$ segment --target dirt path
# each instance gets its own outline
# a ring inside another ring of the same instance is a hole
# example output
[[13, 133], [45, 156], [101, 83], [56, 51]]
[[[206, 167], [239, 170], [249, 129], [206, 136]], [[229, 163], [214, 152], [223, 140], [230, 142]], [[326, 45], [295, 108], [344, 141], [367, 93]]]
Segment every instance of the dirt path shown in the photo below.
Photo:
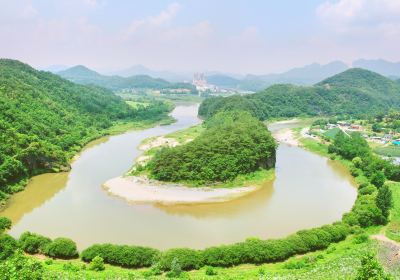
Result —
[[390, 271], [395, 269], [397, 270], [400, 264], [400, 243], [390, 239], [383, 234], [382, 233], [375, 235], [371, 236], [371, 238], [376, 240], [380, 242], [380, 246], [378, 250], [378, 258], [380, 261], [384, 266], [384, 267]]

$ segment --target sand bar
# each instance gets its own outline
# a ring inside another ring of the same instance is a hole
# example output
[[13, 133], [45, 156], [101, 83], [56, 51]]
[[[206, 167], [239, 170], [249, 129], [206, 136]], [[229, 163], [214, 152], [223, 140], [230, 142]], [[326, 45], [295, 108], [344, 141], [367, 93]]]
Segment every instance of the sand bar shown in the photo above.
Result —
[[150, 203], [173, 204], [184, 204], [203, 203], [224, 202], [245, 195], [257, 189], [257, 187], [251, 186], [247, 187], [229, 188], [221, 188], [201, 187], [197, 188], [193, 187], [186, 187], [181, 185], [161, 183], [159, 181], [151, 180], [143, 177], [131, 176], [127, 176], [123, 177], [117, 177], [105, 182], [103, 186], [109, 194], [122, 198], [129, 202], [136, 203]]

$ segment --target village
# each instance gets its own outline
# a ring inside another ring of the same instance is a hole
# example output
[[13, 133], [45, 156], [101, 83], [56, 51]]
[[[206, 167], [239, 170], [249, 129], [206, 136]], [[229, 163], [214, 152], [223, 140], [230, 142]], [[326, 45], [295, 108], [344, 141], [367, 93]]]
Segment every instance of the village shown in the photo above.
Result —
[[392, 158], [393, 161], [400, 164], [400, 134], [398, 129], [391, 128], [389, 124], [385, 127], [377, 123], [373, 123], [363, 120], [346, 120], [338, 121], [316, 120], [310, 127], [309, 129], [304, 132], [305, 136], [330, 140], [334, 139], [337, 134], [341, 131], [346, 135], [350, 135], [353, 133], [360, 133], [367, 141], [375, 153], [386, 158]]

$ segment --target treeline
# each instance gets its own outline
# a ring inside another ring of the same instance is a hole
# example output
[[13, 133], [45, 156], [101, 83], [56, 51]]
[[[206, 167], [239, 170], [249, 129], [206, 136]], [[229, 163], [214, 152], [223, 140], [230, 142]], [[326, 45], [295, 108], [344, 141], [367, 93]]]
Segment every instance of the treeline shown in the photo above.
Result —
[[108, 90], [96, 87], [76, 85], [57, 76], [49, 73], [38, 71], [25, 64], [14, 60], [0, 59], [0, 202], [9, 194], [19, 190], [23, 184], [24, 179], [32, 175], [45, 171], [68, 169], [68, 159], [89, 141], [105, 133], [105, 129], [118, 121], [158, 118], [170, 110], [169, 106], [161, 102], [156, 102], [145, 108], [134, 110], [121, 99]]
[[206, 118], [210, 117], [220, 111], [228, 111], [234, 109], [245, 110], [251, 112], [251, 114], [261, 120], [273, 118], [288, 118], [300, 116], [320, 116], [349, 115], [363, 117], [389, 111], [392, 108], [400, 108], [400, 86], [394, 82], [378, 74], [366, 70], [358, 69], [351, 69], [326, 80], [314, 86], [309, 87], [289, 85], [274, 85], [258, 93], [242, 96], [234, 96], [225, 98], [219, 97], [206, 99], [201, 105], [199, 109], [199, 115]]
[[206, 130], [192, 141], [183, 145], [171, 148], [162, 148], [145, 167], [150, 173], [151, 177], [158, 180], [175, 182], [184, 181], [189, 181], [199, 184], [215, 182], [223, 182], [232, 180], [241, 174], [245, 174], [253, 172], [261, 168], [272, 168], [275, 164], [275, 155], [276, 143], [268, 130], [264, 124], [246, 112], [235, 111], [219, 113], [205, 122]]
[[[162, 251], [150, 247], [104, 244], [95, 244], [81, 252], [80, 257], [84, 262], [91, 262], [98, 256], [106, 263], [128, 268], [157, 267], [162, 271], [172, 270], [174, 265], [178, 264], [180, 269], [187, 270], [198, 269], [204, 266], [230, 267], [236, 265], [248, 263], [257, 264], [276, 262], [285, 260], [294, 255], [327, 248], [330, 244], [344, 240], [352, 230], [349, 226], [343, 223], [337, 223], [307, 230], [302, 230], [283, 239], [265, 240], [250, 238], [245, 241], [229, 245], [216, 246], [200, 250], [185, 248], [179, 248]], [[43, 254], [51, 258], [66, 259], [78, 258], [78, 254], [75, 243], [67, 238], [57, 238], [53, 240], [35, 233], [24, 232], [17, 241], [12, 237], [4, 233], [0, 234], [0, 268], [2, 262], [12, 257], [19, 248], [29, 254]], [[5, 217], [0, 217], [0, 221], [8, 221]], [[7, 228], [3, 227], [2, 231]]]
[[332, 143], [327, 150], [344, 158], [352, 161], [351, 171], [353, 176], [364, 176], [369, 180], [359, 186], [359, 194], [351, 212], [344, 215], [343, 220], [350, 225], [358, 225], [364, 227], [380, 224], [387, 224], [389, 217], [389, 210], [392, 205], [392, 195], [390, 189], [385, 183], [386, 179], [400, 181], [400, 167], [373, 154], [366, 140], [358, 133], [354, 133], [349, 136], [344, 134], [343, 132], [339, 132]]

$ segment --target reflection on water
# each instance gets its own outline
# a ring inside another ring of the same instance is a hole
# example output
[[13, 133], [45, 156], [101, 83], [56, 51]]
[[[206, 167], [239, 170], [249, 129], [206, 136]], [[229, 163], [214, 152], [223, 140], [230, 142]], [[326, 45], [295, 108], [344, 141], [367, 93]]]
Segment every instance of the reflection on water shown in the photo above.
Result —
[[[136, 149], [140, 142], [149, 137], [161, 135], [189, 127], [198, 123], [196, 105], [180, 105], [173, 111], [173, 115], [178, 121], [171, 125], [157, 127], [140, 131], [133, 131], [103, 139], [83, 151], [77, 160], [73, 162], [71, 173], [46, 174], [34, 178], [25, 191], [19, 193], [12, 198], [7, 209], [0, 214], [11, 218], [15, 223], [9, 234], [16, 236], [27, 230], [39, 233], [51, 237], [66, 236], [76, 241], [80, 250], [94, 243], [132, 244], [156, 247], [161, 249], [181, 246], [198, 248], [241, 241], [250, 236], [265, 238], [281, 237], [302, 229], [317, 226], [339, 220], [342, 214], [350, 209], [356, 197], [356, 192], [351, 178], [347, 171], [340, 165], [327, 159], [299, 148], [281, 144], [277, 152], [276, 179], [258, 191], [233, 201], [225, 203], [196, 205], [166, 206], [146, 204], [128, 204], [120, 199], [108, 195], [100, 186], [106, 181], [127, 171], [141, 152]], [[290, 127], [296, 124], [280, 124], [271, 126], [273, 130]]]
[[273, 182], [267, 182], [261, 188], [256, 191], [234, 200], [220, 203], [212, 203], [180, 205], [174, 205], [156, 204], [157, 207], [169, 214], [181, 216], [191, 216], [197, 218], [208, 218], [213, 217], [234, 218], [238, 215], [242, 214], [246, 214], [246, 212], [252, 213], [256, 209], [261, 207], [268, 202], [274, 193]]
[[30, 181], [28, 185], [23, 192], [16, 193], [11, 197], [7, 203], [7, 207], [1, 213], [1, 215], [5, 216], [12, 220], [13, 224], [17, 223], [25, 214], [29, 213], [49, 200], [63, 188], [66, 184], [68, 177], [67, 171], [62, 173], [54, 173], [44, 174], [33, 177]]

